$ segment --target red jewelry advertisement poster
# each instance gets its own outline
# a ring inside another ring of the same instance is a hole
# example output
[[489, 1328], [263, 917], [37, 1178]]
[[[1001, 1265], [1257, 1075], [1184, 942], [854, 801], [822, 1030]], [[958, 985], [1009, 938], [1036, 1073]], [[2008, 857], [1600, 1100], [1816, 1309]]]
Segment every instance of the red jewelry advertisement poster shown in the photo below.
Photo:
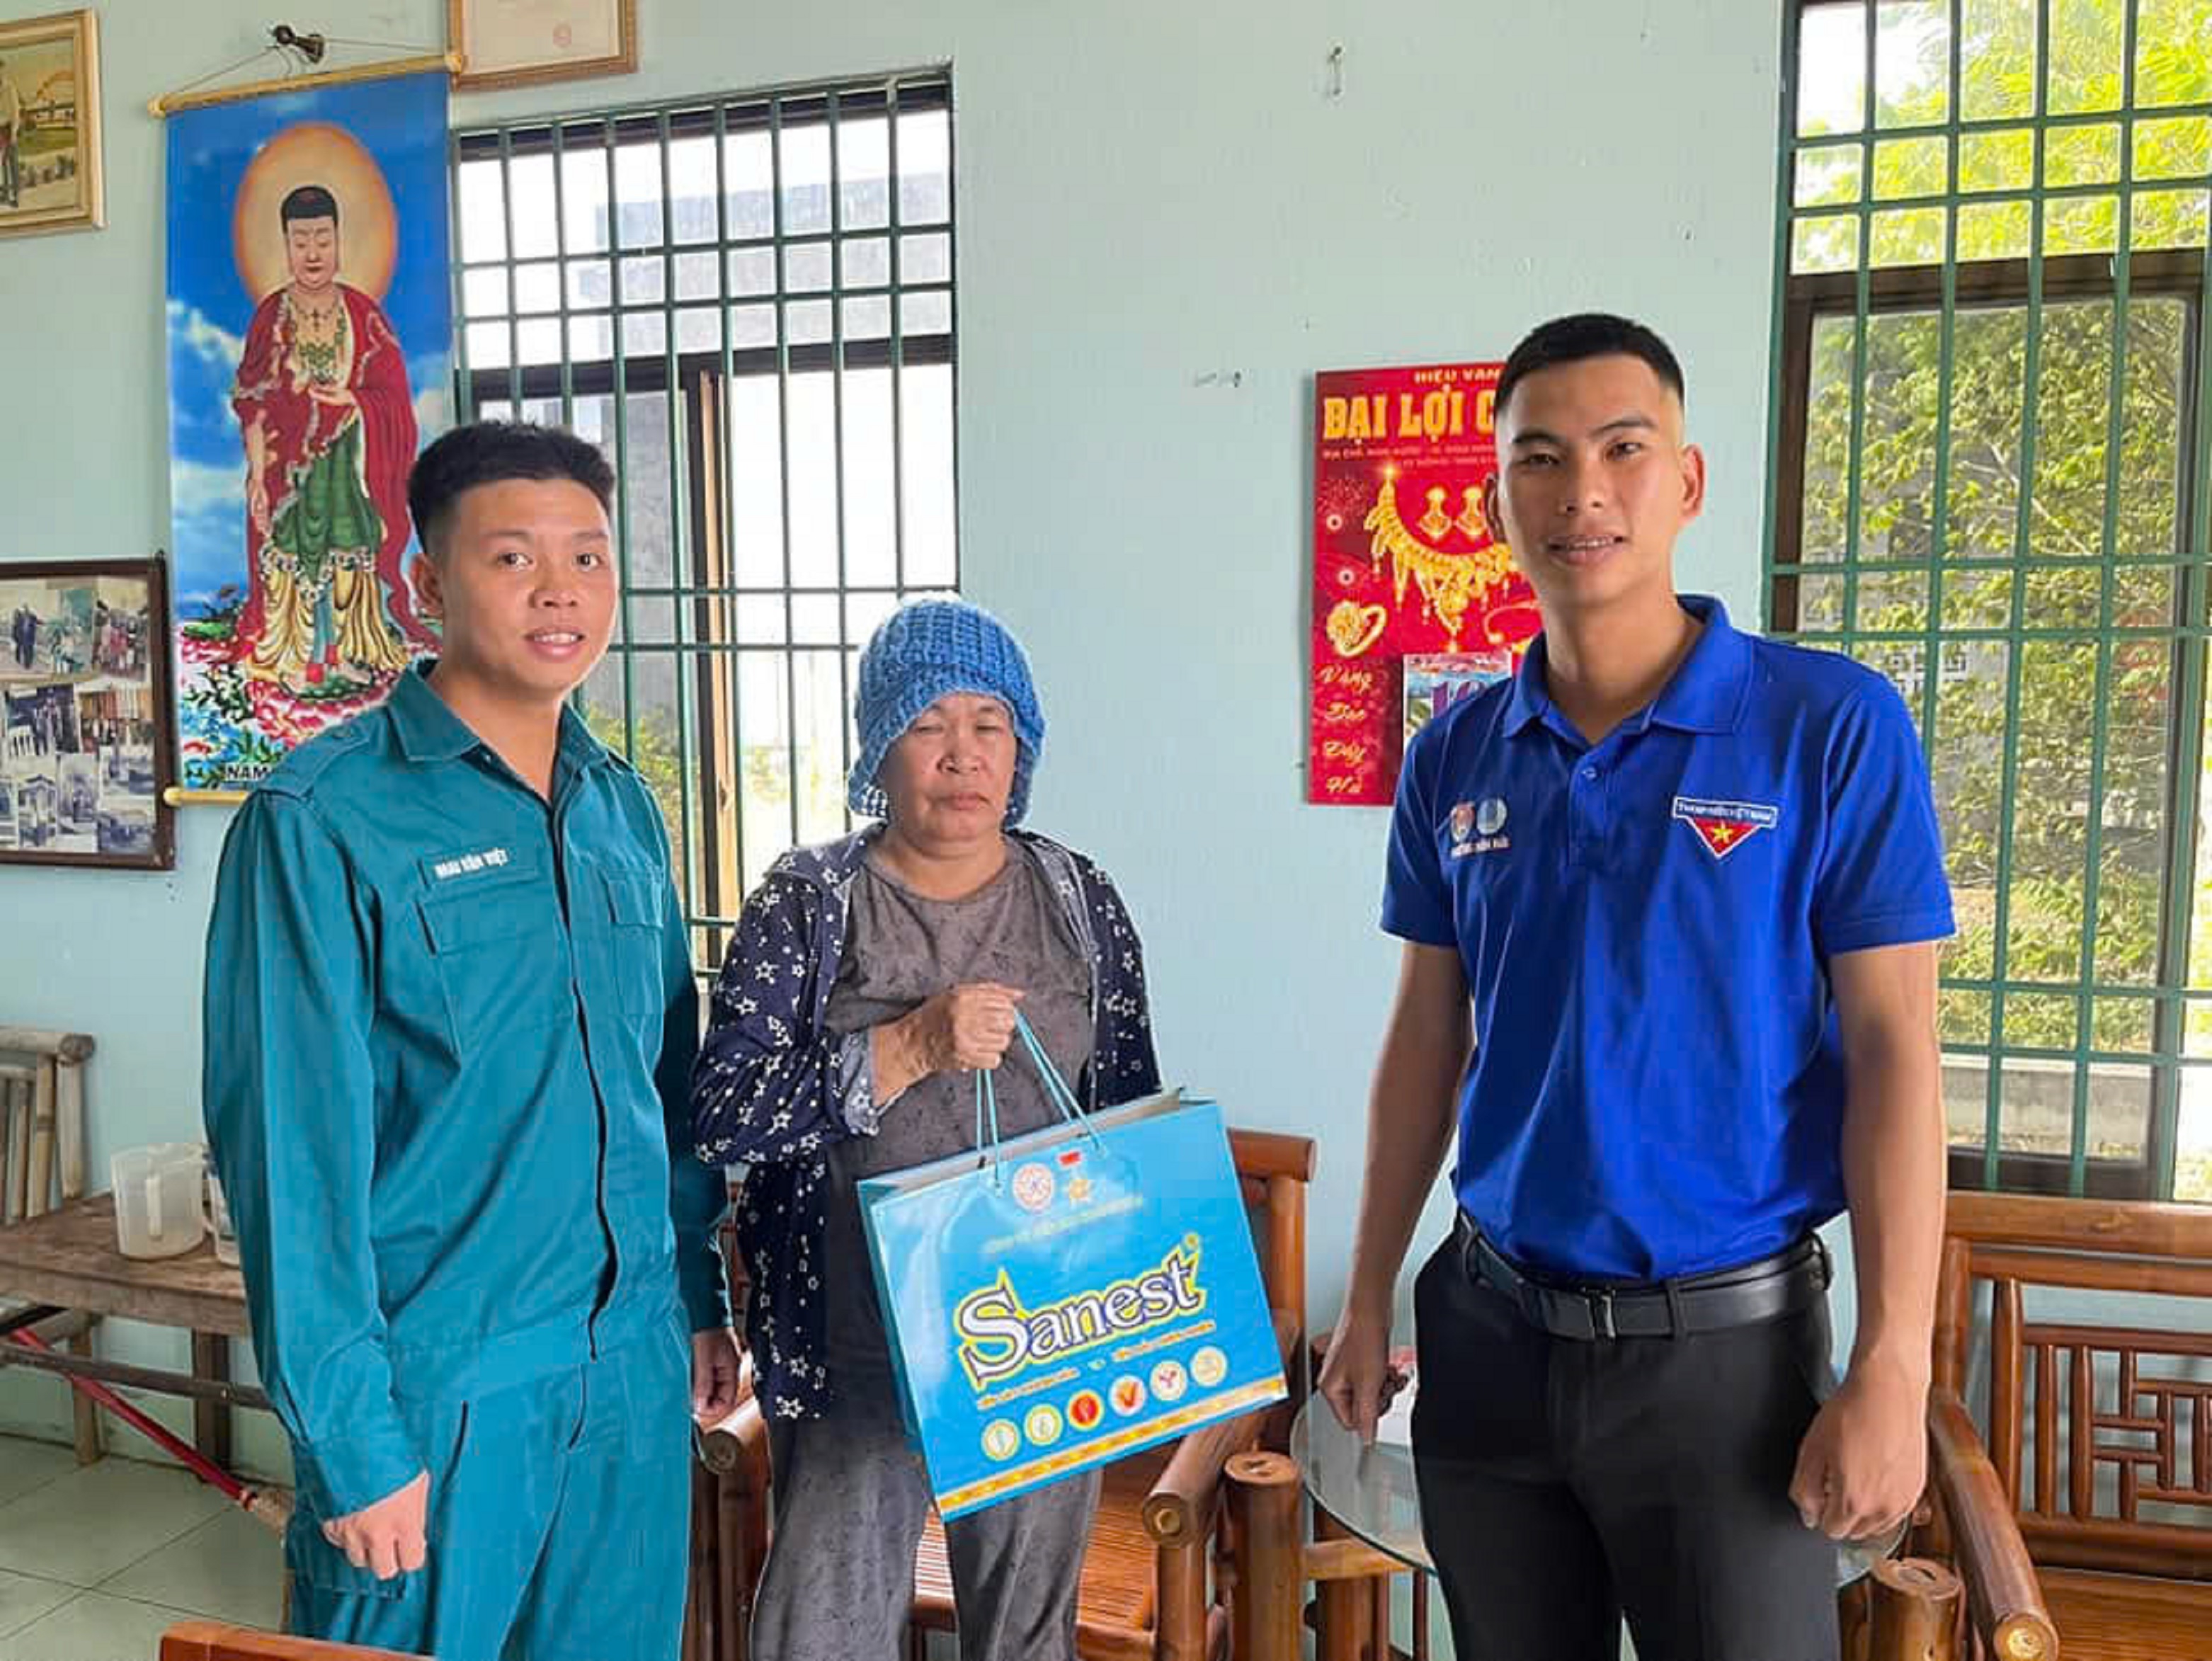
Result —
[[[1389, 805], [1408, 733], [1472, 687], [1507, 675], [1540, 624], [1534, 595], [1483, 514], [1482, 489], [1497, 467], [1492, 413], [1498, 362], [1326, 372], [1316, 375], [1315, 558], [1308, 800], [1320, 804]], [[1409, 699], [1404, 660], [1423, 658]]]

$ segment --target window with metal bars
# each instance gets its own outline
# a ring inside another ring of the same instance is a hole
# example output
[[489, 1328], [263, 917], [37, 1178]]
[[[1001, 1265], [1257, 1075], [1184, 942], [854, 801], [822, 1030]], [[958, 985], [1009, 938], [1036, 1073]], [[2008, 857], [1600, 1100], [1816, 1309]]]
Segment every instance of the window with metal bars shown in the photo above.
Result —
[[1942, 961], [1941, 1025], [1954, 1181], [1962, 1185], [2212, 1200], [2212, 846], [2206, 845], [2208, 635], [2212, 635], [2212, 429], [2204, 418], [2211, 383], [2212, 0], [1802, 0], [1789, 10], [1781, 155], [1766, 624], [1777, 635], [1848, 652], [1889, 675], [1917, 715], [1937, 788], [1960, 926]]
[[873, 627], [905, 596], [957, 589], [951, 95], [940, 70], [465, 129], [454, 135], [459, 404], [468, 417], [514, 417], [562, 424], [605, 446], [616, 466], [623, 594], [611, 649], [577, 698], [594, 732], [641, 769], [665, 814], [699, 964], [716, 966], [743, 897], [787, 847], [844, 831], [852, 664]]

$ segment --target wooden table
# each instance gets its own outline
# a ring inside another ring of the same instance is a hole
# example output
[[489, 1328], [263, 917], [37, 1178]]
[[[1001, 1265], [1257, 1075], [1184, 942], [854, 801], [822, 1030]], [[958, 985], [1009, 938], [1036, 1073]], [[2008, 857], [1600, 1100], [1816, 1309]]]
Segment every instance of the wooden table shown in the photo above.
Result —
[[270, 1408], [264, 1392], [229, 1380], [230, 1339], [251, 1335], [243, 1283], [238, 1268], [217, 1261], [208, 1242], [183, 1255], [164, 1259], [129, 1258], [119, 1250], [112, 1195], [100, 1193], [0, 1229], [0, 1299], [30, 1305], [0, 1322], [0, 1332], [21, 1328], [63, 1310], [185, 1329], [191, 1336], [191, 1371], [183, 1373], [0, 1342], [0, 1366], [21, 1366], [190, 1398], [194, 1402], [194, 1442], [202, 1453], [227, 1469], [231, 1461], [230, 1407]]

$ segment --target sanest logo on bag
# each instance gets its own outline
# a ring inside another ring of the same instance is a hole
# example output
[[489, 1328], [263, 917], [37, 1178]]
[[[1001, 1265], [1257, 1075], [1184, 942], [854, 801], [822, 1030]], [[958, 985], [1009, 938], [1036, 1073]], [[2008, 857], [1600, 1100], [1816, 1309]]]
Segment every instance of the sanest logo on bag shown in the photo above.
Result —
[[1205, 1309], [1208, 1293], [1198, 1282], [1200, 1253], [1198, 1241], [1188, 1238], [1153, 1269], [1032, 1311], [1024, 1308], [1004, 1269], [989, 1285], [964, 1297], [953, 1311], [953, 1326], [960, 1337], [959, 1359], [972, 1384], [978, 1389], [1009, 1378], [1032, 1362], [1062, 1356], [1138, 1334]]
[[[1251, 1223], [1218, 1105], [1166, 1094], [1088, 1114], [1069, 1101], [1048, 1058], [1038, 1068], [1068, 1123], [1006, 1141], [989, 1135], [991, 1087], [977, 1084], [979, 1150], [860, 1183], [869, 1250], [910, 1440], [921, 1451], [939, 1515], [949, 1520], [1285, 1396], [1282, 1360], [1253, 1245]], [[1013, 1191], [1024, 1167], [1049, 1175], [1059, 1189], [1042, 1214], [1024, 1208]]]

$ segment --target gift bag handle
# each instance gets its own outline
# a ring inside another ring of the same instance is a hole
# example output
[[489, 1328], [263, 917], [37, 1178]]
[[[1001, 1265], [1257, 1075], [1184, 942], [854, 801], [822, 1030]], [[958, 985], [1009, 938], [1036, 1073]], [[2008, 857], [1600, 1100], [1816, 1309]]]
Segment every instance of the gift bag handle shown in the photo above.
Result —
[[[1000, 1131], [995, 1087], [989, 1069], [977, 1068], [975, 1073], [976, 1122], [975, 1145], [979, 1151], [989, 1150], [993, 1156], [994, 1182], [997, 1165], [995, 1154], [1000, 1140]], [[989, 1138], [986, 1141], [987, 1118]]]
[[[1039, 1073], [1048, 1099], [1066, 1122], [1076, 1126], [1096, 1145], [1100, 1141], [1097, 1131], [1090, 1126], [1087, 1114], [1042, 1045], [1025, 1017], [1017, 1011], [1015, 1016], [1017, 1031]], [[978, 1068], [975, 1070], [976, 1112], [975, 1145], [979, 1150], [989, 1149], [995, 1184], [1000, 1163], [996, 1153], [1001, 1141], [994, 1074], [990, 1069]]]
[[1018, 1009], [1015, 1013], [1016, 1030], [1042, 1079], [1048, 1098], [1066, 1122], [1087, 1128], [1087, 1116], [1079, 1100], [1042, 1047], [1025, 1016]]

